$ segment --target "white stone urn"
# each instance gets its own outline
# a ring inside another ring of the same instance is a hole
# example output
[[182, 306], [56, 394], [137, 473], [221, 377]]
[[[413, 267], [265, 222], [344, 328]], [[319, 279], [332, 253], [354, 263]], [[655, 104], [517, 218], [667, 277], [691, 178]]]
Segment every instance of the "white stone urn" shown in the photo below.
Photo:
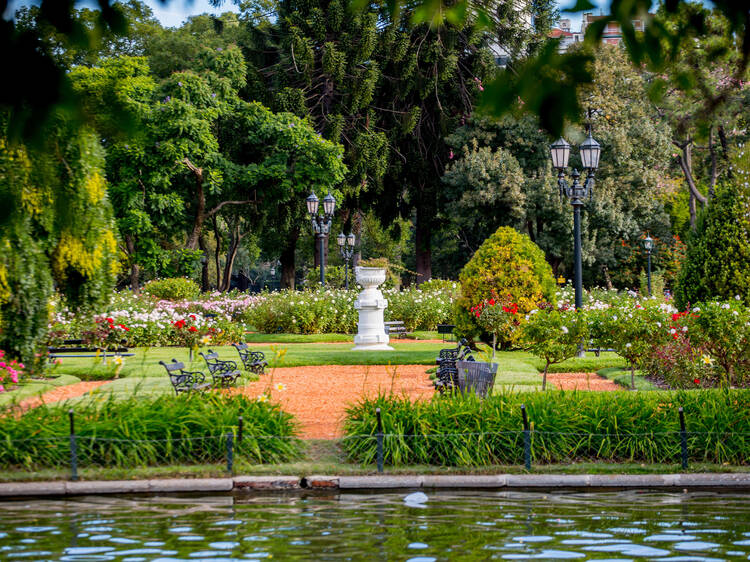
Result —
[[394, 350], [389, 345], [389, 336], [385, 333], [384, 318], [384, 310], [388, 304], [382, 293], [377, 287], [386, 281], [386, 269], [377, 267], [355, 267], [356, 281], [364, 288], [353, 305], [359, 312], [358, 333], [354, 338], [355, 346], [352, 350]]

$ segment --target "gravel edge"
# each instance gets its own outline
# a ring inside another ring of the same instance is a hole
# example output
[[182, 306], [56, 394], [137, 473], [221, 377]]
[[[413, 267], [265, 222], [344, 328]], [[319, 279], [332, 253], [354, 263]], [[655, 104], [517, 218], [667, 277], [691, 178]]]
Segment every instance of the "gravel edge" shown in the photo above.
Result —
[[0, 498], [86, 495], [91, 494], [110, 494], [196, 492], [242, 492], [312, 490], [378, 490], [411, 489], [571, 489], [579, 490], [647, 488], [651, 489], [678, 488], [701, 488], [750, 489], [750, 473], [696, 473], [688, 474], [611, 475], [536, 475], [532, 474], [518, 475], [507, 474], [487, 475], [397, 475], [341, 476], [314, 475], [305, 477], [285, 476], [239, 476], [219, 478], [129, 480], [125, 481], [64, 481], [0, 483]]

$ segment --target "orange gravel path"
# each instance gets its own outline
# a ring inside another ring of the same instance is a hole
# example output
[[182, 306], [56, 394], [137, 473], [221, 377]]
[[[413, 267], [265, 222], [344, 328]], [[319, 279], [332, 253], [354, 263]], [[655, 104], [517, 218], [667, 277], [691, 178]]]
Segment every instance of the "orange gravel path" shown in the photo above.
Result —
[[610, 380], [600, 376], [595, 373], [548, 373], [547, 377], [547, 381], [553, 384], [556, 389], [563, 390], [576, 390], [609, 391], [622, 390], [622, 387]]
[[90, 381], [86, 382], [81, 382], [66, 386], [56, 388], [41, 395], [28, 398], [20, 401], [17, 406], [21, 411], [47, 404], [65, 400], [83, 395], [91, 390], [112, 381]]
[[[329, 439], [343, 436], [342, 424], [347, 406], [358, 401], [363, 396], [375, 397], [380, 392], [406, 395], [412, 400], [429, 398], [435, 391], [426, 371], [429, 367], [422, 365], [400, 365], [388, 367], [381, 365], [366, 366], [360, 365], [325, 365], [274, 369], [272, 374], [263, 375], [260, 380], [233, 391], [255, 398], [270, 389], [271, 399], [280, 403], [284, 410], [295, 415], [302, 425], [302, 438]], [[280, 383], [286, 386], [283, 391], [271, 387]]]

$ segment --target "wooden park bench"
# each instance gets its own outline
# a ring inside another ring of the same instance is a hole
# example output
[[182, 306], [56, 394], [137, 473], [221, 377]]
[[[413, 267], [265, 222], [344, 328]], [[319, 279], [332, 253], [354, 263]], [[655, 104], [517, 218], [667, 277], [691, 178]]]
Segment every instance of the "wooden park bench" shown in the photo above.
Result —
[[62, 346], [50, 346], [47, 348], [48, 354], [47, 358], [51, 362], [56, 359], [69, 358], [78, 358], [101, 357], [104, 364], [108, 357], [120, 356], [121, 357], [134, 356], [134, 353], [130, 353], [128, 347], [120, 347], [108, 350], [107, 349], [92, 347], [84, 347], [82, 339], [70, 339], [64, 341]]
[[222, 360], [218, 359], [218, 353], [209, 349], [207, 353], [199, 352], [206, 362], [209, 372], [213, 379], [213, 385], [223, 388], [229, 388], [238, 380], [242, 373], [237, 369], [237, 362], [230, 360]]
[[446, 341], [446, 335], [450, 336], [452, 340], [453, 331], [456, 325], [446, 324], [438, 324], [437, 327], [438, 334], [441, 335], [444, 342]]
[[174, 358], [170, 364], [160, 360], [159, 363], [164, 366], [167, 371], [176, 394], [183, 392], [204, 391], [212, 387], [211, 383], [205, 382], [205, 374], [199, 371], [192, 372], [185, 369], [184, 363], [178, 361]]
[[408, 332], [403, 321], [386, 321], [384, 323], [386, 334], [399, 338], [403, 338], [407, 336], [411, 332]]
[[245, 369], [256, 374], [264, 374], [265, 368], [268, 364], [265, 360], [265, 356], [263, 352], [250, 350], [249, 346], [245, 343], [239, 344], [232, 344], [237, 350]]
[[472, 392], [477, 396], [485, 397], [491, 394], [494, 385], [498, 364], [496, 363], [478, 362], [471, 360], [469, 361], [457, 361], [456, 363], [458, 388], [461, 393]]

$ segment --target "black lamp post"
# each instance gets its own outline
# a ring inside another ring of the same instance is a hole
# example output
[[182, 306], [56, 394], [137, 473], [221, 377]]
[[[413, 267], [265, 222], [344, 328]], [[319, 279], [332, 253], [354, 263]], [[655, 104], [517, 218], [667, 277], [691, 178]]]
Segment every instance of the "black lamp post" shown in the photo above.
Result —
[[647, 235], [645, 239], [643, 239], [642, 243], [647, 255], [647, 282], [648, 294], [650, 298], [652, 294], [651, 279], [651, 255], [654, 248], [654, 241], [651, 237]]
[[[578, 311], [582, 306], [582, 261], [580, 211], [586, 197], [592, 198], [595, 172], [598, 166], [601, 148], [598, 142], [594, 140], [589, 129], [589, 135], [580, 146], [579, 150], [583, 167], [587, 174], [583, 184], [579, 183], [580, 174], [577, 169], [573, 169], [572, 174], [573, 184], [568, 183], [565, 176], [571, 149], [570, 144], [562, 138], [551, 145], [550, 149], [553, 166], [558, 172], [558, 183], [560, 198], [568, 197], [574, 211], [574, 271], [575, 293], [575, 306]], [[579, 348], [578, 356], [583, 358], [584, 354], [583, 344]]]
[[588, 172], [583, 184], [579, 183], [580, 173], [574, 168], [572, 172], [573, 183], [569, 184], [565, 178], [571, 147], [562, 137], [551, 145], [550, 149], [553, 165], [558, 170], [558, 186], [561, 199], [567, 195], [574, 210], [574, 257], [575, 305], [576, 309], [582, 308], [582, 266], [580, 212], [586, 197], [591, 197], [593, 192], [595, 171], [598, 166], [601, 147], [589, 132], [588, 136], [579, 148], [583, 168]]
[[329, 192], [323, 199], [323, 215], [318, 215], [319, 200], [313, 191], [306, 199], [307, 210], [310, 216], [313, 232], [317, 237], [319, 241], [320, 263], [320, 283], [325, 286], [325, 241], [330, 230], [336, 202], [333, 196]]
[[352, 258], [354, 254], [354, 248], [356, 241], [355, 235], [351, 232], [348, 236], [340, 233], [337, 238], [337, 243], [339, 247], [340, 254], [345, 264], [345, 288], [349, 289], [348, 278], [348, 270], [349, 262]]

